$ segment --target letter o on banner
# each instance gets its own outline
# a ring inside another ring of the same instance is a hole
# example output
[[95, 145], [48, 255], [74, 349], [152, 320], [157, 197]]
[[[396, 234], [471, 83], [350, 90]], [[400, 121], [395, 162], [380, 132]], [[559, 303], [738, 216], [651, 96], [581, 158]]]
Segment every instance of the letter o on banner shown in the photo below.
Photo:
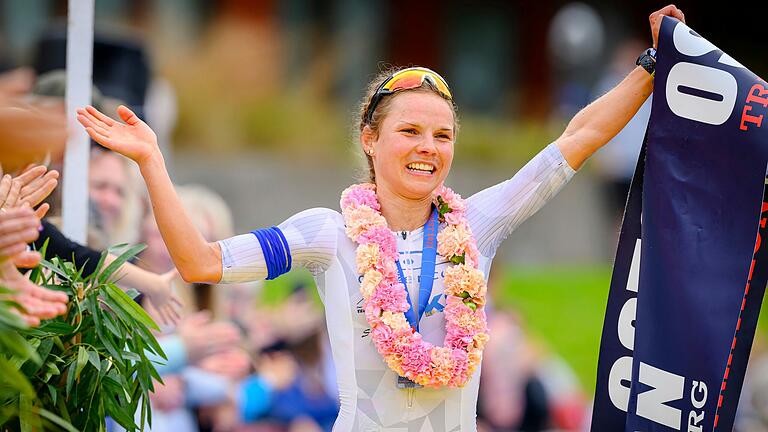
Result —
[[[727, 121], [731, 114], [735, 105], [738, 88], [736, 79], [729, 73], [718, 69], [686, 62], [681, 62], [674, 65], [668, 75], [666, 86], [666, 94], [667, 102], [671, 111], [678, 116], [691, 120], [714, 125], [719, 125]], [[691, 89], [695, 91], [720, 96], [721, 100], [682, 92], [681, 88]]]

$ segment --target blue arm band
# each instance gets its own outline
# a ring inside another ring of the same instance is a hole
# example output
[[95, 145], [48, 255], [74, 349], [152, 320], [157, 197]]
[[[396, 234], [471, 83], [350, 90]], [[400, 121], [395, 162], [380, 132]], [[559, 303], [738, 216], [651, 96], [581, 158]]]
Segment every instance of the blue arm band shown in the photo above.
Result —
[[262, 249], [266, 264], [268, 273], [267, 280], [271, 280], [291, 270], [292, 260], [289, 246], [287, 240], [281, 230], [276, 227], [271, 227], [252, 231], [259, 242]]

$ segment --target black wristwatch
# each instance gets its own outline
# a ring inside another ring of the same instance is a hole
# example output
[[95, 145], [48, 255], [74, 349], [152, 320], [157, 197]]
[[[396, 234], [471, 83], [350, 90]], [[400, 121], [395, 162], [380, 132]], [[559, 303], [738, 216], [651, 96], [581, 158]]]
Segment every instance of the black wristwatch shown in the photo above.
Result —
[[648, 48], [637, 58], [636, 64], [642, 67], [653, 77], [655, 76], [656, 54], [656, 49], [652, 48]]

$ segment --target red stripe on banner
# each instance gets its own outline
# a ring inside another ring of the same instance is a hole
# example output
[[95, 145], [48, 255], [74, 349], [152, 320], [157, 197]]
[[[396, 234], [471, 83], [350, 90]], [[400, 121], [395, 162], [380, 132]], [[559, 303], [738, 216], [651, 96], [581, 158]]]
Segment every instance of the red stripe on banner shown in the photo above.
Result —
[[[751, 262], [747, 281], [742, 301], [741, 310], [737, 321], [731, 348], [721, 387], [717, 408], [715, 413], [713, 429], [716, 430], [718, 422], [719, 416], [718, 412], [722, 406], [724, 394], [733, 358], [733, 354], [738, 340], [738, 333], [740, 329], [742, 320], [742, 314], [745, 309], [750, 286], [752, 279], [757, 259], [757, 255], [761, 248], [765, 246], [761, 240], [761, 229], [765, 230], [767, 218], [761, 217], [755, 243], [753, 254], [753, 258]], [[768, 208], [768, 202], [765, 197], [768, 196], [768, 176], [766, 179], [766, 189], [764, 189], [764, 200], [762, 206], [761, 213], [764, 214]]]

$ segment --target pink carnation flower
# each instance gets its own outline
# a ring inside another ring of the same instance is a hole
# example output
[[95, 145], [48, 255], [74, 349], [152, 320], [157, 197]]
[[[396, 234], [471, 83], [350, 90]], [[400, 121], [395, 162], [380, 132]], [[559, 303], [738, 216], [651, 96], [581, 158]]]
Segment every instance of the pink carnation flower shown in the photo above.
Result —
[[378, 211], [380, 208], [375, 191], [375, 185], [368, 183], [350, 186], [342, 193], [340, 203], [342, 209], [346, 209], [350, 207], [367, 206]]
[[379, 245], [380, 251], [383, 255], [383, 258], [390, 260], [395, 260], [398, 258], [397, 247], [397, 243], [394, 235], [386, 226], [376, 226], [362, 233], [358, 238], [358, 243], [362, 245], [363, 244], [374, 243]]
[[461, 196], [453, 191], [449, 188], [444, 185], [440, 185], [433, 193], [434, 201], [436, 203], [438, 202], [437, 197], [439, 196], [448, 206], [451, 210], [456, 212], [461, 213], [465, 212], [466, 208], [465, 203]]
[[450, 225], [439, 232], [437, 237], [438, 243], [437, 253], [448, 259], [454, 256], [461, 256], [468, 248], [469, 244], [471, 241], [471, 234], [468, 228], [465, 224], [459, 225]]
[[416, 344], [404, 348], [403, 355], [402, 367], [405, 372], [405, 376], [410, 379], [415, 381], [421, 376], [428, 374], [431, 363], [431, 358], [428, 351], [433, 347], [430, 343], [421, 341], [423, 342]]
[[391, 312], [404, 312], [409, 309], [409, 305], [407, 301], [406, 292], [402, 284], [398, 283], [399, 284], [381, 284], [374, 292], [369, 301], [372, 305]]

